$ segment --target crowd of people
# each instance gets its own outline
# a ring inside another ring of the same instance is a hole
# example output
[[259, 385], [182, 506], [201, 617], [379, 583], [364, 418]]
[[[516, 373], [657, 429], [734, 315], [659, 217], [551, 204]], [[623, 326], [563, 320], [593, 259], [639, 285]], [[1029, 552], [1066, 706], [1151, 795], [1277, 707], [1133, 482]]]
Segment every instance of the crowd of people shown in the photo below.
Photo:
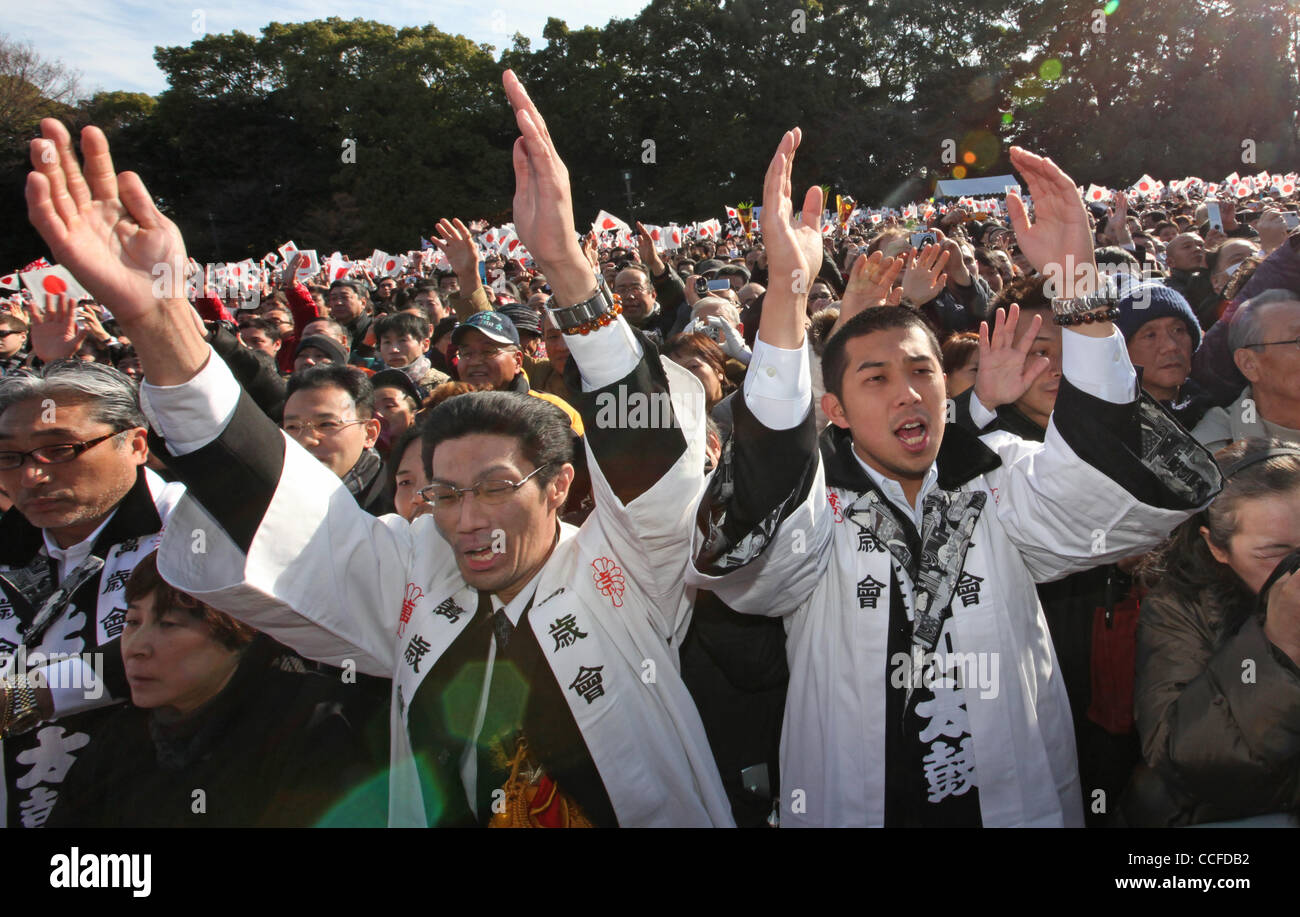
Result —
[[[302, 255], [291, 255], [255, 299], [184, 290], [185, 242], [131, 172], [115, 176], [102, 132], [82, 133], [83, 171], [66, 128], [50, 119], [33, 145], [28, 214], [55, 256], [94, 297], [8, 300], [0, 317], [0, 707], [6, 824], [17, 826], [233, 826], [344, 824], [528, 826], [1172, 826], [1296, 814], [1300, 800], [1300, 410], [1300, 233], [1288, 228], [1295, 206], [1264, 192], [1222, 203], [1179, 194], [1090, 205], [1052, 160], [1012, 148], [1034, 208], [1011, 191], [1002, 217], [955, 206], [924, 219], [822, 227], [822, 190], [792, 201], [791, 169], [802, 135], [786, 133], [765, 176], [762, 233], [737, 223], [669, 252], [639, 223], [633, 246], [574, 231], [568, 172], [524, 88], [507, 72], [504, 84], [518, 121], [514, 226], [530, 260], [504, 258], [461, 219], [441, 220], [432, 241], [448, 265], [391, 276], [299, 277]], [[160, 293], [158, 264], [180, 281]]]

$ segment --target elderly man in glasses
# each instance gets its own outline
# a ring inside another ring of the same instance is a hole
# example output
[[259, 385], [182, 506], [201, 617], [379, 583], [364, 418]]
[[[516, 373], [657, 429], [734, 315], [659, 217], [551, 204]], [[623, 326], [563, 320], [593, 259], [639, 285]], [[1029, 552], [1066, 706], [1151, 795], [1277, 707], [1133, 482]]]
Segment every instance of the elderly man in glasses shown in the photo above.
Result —
[[[570, 341], [569, 372], [582, 409], [595, 509], [579, 529], [558, 521], [575, 473], [568, 417], [551, 404], [512, 392], [476, 392], [449, 399], [429, 413], [423, 447], [434, 511], [409, 523], [394, 514], [376, 520], [361, 511], [335, 475], [269, 424], [200, 337], [179, 289], [154, 293], [154, 264], [185, 264], [184, 241], [132, 172], [115, 175], [102, 131], [84, 130], [85, 178], [63, 125], [48, 118], [32, 148], [28, 214], [55, 254], [113, 312], [137, 348], [145, 373], [144, 406], [190, 490], [165, 533], [158, 569], [171, 584], [320, 661], [392, 679], [390, 825], [730, 825], [734, 823], [700, 718], [679, 674], [678, 646], [690, 619], [684, 583], [693, 505], [704, 488], [703, 392], [693, 376], [665, 360], [619, 314], [618, 304], [599, 287], [574, 231], [569, 179], [543, 120], [514, 74], [503, 79], [522, 135], [514, 145], [516, 230], [554, 288], [553, 314]], [[193, 553], [191, 530], [206, 532], [206, 554]]]
[[1195, 438], [1213, 451], [1239, 439], [1254, 437], [1272, 438], [1300, 443], [1300, 296], [1289, 290], [1274, 289], [1262, 292], [1241, 305], [1232, 316], [1229, 328], [1229, 343], [1235, 363], [1249, 383], [1235, 402], [1224, 408], [1211, 408], [1192, 431]]
[[457, 346], [457, 368], [459, 379], [470, 384], [491, 386], [493, 390], [527, 394], [555, 405], [566, 414], [576, 435], [583, 435], [584, 429], [580, 415], [566, 400], [553, 393], [531, 388], [525, 369], [525, 358], [518, 330], [511, 318], [502, 312], [480, 311], [472, 314], [452, 331], [452, 340]]
[[97, 363], [63, 361], [0, 380], [0, 488], [14, 504], [0, 519], [0, 727], [4, 780], [0, 784], [0, 815], [8, 826], [41, 827], [58, 798], [64, 776], [91, 743], [105, 707], [129, 696], [117, 649], [101, 649], [120, 635], [126, 615], [125, 584], [137, 561], [158, 547], [161, 529], [184, 490], [180, 484], [168, 484], [144, 466], [150, 452], [133, 382], [118, 371]]

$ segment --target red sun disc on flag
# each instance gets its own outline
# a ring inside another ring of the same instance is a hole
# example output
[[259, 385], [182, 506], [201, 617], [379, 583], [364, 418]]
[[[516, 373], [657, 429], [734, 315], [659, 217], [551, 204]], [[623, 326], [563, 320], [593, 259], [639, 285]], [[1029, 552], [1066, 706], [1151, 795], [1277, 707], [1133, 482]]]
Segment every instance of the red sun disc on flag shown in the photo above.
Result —
[[1150, 190], [1150, 186], [1148, 182], [1143, 182], [1138, 185], [1139, 190], [1145, 192]]
[[66, 293], [68, 288], [66, 282], [61, 278], [56, 275], [51, 274], [42, 279], [42, 287], [47, 293], [56, 295]]
[[602, 229], [607, 230], [611, 230], [615, 228], [615, 224], [612, 219], [607, 217], [602, 221], [601, 225]]
[[394, 270], [396, 266], [396, 263], [394, 259], [390, 259], [385, 262], [385, 270], [388, 271]]

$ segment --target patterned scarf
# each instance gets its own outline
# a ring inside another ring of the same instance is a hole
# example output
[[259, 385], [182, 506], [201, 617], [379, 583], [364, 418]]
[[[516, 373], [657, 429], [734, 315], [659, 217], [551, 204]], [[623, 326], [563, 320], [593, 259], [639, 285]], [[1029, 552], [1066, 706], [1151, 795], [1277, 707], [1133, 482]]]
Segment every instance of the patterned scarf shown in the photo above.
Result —
[[364, 450], [355, 464], [342, 478], [344, 484], [352, 495], [360, 500], [362, 494], [382, 468], [382, 460], [377, 450], [371, 447]]
[[432, 368], [432, 364], [429, 358], [422, 354], [417, 360], [405, 366], [399, 367], [401, 371], [407, 375], [416, 385], [420, 385], [422, 381]]

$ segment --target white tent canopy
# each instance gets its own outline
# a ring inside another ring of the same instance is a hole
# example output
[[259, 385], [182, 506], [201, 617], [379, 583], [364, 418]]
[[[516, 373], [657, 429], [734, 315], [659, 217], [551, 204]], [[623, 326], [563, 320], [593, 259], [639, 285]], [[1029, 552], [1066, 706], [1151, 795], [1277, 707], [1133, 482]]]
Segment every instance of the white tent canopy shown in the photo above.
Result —
[[1008, 187], [1019, 188], [1019, 183], [1013, 174], [960, 180], [954, 179], [941, 180], [936, 184], [935, 198], [969, 197], [1005, 194]]

